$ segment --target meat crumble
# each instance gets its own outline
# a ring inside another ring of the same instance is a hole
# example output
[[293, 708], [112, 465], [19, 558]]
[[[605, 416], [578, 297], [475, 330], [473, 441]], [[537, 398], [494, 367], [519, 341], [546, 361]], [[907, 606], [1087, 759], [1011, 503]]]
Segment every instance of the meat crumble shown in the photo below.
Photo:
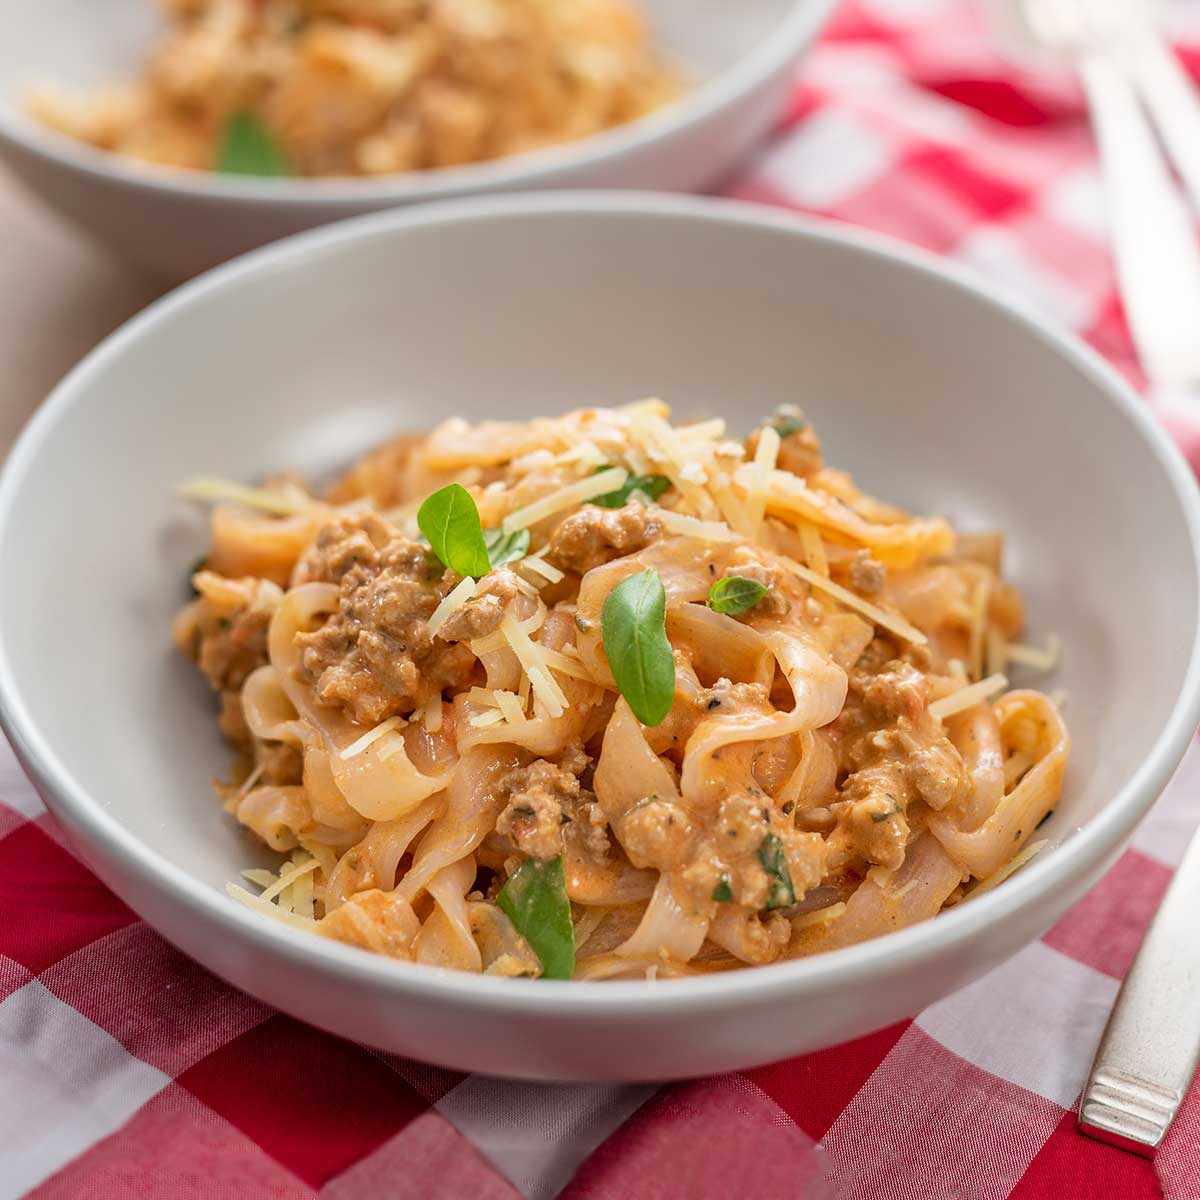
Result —
[[548, 561], [563, 570], [583, 574], [613, 559], [645, 549], [660, 533], [659, 524], [642, 504], [632, 500], [620, 509], [608, 509], [594, 505], [586, 505], [562, 521], [555, 530], [544, 554]]
[[609, 842], [605, 820], [593, 793], [582, 785], [580, 777], [590, 766], [590, 758], [577, 746], [562, 756], [558, 763], [537, 759], [528, 765], [511, 770], [500, 781], [500, 793], [508, 798], [508, 803], [496, 822], [496, 833], [510, 837], [519, 852], [531, 858], [549, 860], [564, 852], [564, 838], [570, 838], [583, 852], [597, 862], [607, 857]]
[[341, 517], [322, 530], [312, 552], [298, 566], [298, 577], [338, 583], [340, 590], [338, 608], [318, 631], [297, 636], [303, 667], [322, 703], [341, 706], [356, 722], [372, 726], [394, 715], [409, 713], [426, 699], [464, 685], [473, 673], [476, 658], [466, 646], [449, 644], [430, 633], [427, 621], [440, 601], [460, 580], [456, 573], [444, 569], [423, 546], [408, 539], [372, 512]]

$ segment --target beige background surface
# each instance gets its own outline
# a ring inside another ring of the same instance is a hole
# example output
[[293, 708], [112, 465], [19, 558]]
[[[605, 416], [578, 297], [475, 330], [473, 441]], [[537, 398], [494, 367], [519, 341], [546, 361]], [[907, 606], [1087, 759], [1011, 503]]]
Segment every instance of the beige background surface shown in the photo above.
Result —
[[0, 455], [6, 453], [20, 428], [64, 373], [111, 330], [154, 298], [160, 288], [118, 261], [56, 217], [28, 195], [8, 176], [0, 171]]

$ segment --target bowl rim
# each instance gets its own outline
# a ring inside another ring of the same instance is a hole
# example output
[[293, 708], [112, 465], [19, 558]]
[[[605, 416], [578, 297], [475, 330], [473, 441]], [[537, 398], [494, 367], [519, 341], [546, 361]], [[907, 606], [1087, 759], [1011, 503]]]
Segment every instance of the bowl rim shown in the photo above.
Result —
[[824, 25], [836, 0], [794, 0], [784, 18], [743, 56], [673, 102], [632, 121], [573, 141], [485, 162], [396, 173], [379, 177], [287, 178], [242, 177], [138, 162], [84, 143], [37, 122], [13, 101], [0, 105], [0, 143], [89, 176], [140, 191], [174, 196], [298, 207], [312, 203], [352, 208], [366, 204], [402, 204], [474, 193], [534, 187], [543, 181], [553, 187], [558, 177], [573, 170], [605, 165], [629, 153], [655, 150], [692, 127], [702, 125], [737, 104], [799, 56]]
[[939, 958], [1110, 860], [1170, 779], [1200, 723], [1200, 491], [1181, 453], [1117, 371], [1071, 334], [1059, 331], [1022, 303], [992, 292], [969, 270], [885, 236], [745, 202], [647, 193], [566, 191], [501, 197], [481, 196], [367, 215], [302, 233], [219, 266], [164, 296], [100, 343], [58, 384], [21, 433], [0, 473], [0, 546], [27, 477], [52, 442], [56, 426], [85, 396], [92, 380], [159, 326], [220, 293], [358, 243], [454, 224], [542, 216], [576, 219], [639, 218], [731, 226], [812, 240], [934, 280], [1018, 326], [1070, 363], [1131, 422], [1166, 476], [1188, 531], [1197, 586], [1188, 663], [1170, 718], [1130, 779], [1089, 823], [978, 901], [877, 939], [803, 959], [655, 984], [639, 980], [598, 982], [495, 979], [393, 960], [327, 939], [305, 936], [242, 906], [172, 863], [126, 830], [65, 767], [27, 710], [9, 657], [9, 641], [20, 634], [0, 626], [0, 724], [51, 809], [98, 859], [153, 893], [164, 893], [197, 923], [303, 970], [319, 970], [348, 986], [365, 987], [396, 999], [425, 998], [469, 1009], [577, 1018], [722, 1010], [805, 992], [817, 994], [862, 983], [879, 974]]

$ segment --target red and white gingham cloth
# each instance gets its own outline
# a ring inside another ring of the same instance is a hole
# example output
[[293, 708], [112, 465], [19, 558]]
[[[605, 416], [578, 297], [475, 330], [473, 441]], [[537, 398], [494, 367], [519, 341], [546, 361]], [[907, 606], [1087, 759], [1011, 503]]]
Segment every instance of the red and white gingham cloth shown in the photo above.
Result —
[[[1194, 1089], [1155, 1165], [1080, 1137], [1073, 1112], [1094, 1048], [1121, 979], [1200, 813], [1200, 748], [1196, 750], [1112, 873], [1045, 937], [987, 978], [907, 1021], [844, 1046], [754, 1070], [673, 1086], [543, 1086], [460, 1075], [382, 1055], [308, 1028], [230, 989], [162, 942], [63, 848], [58, 830], [5, 750], [0, 764], [0, 1197], [313, 1198], [571, 1197], [869, 1200], [1078, 1200], [1200, 1197], [1200, 1089]], [[969, 0], [853, 0], [842, 8], [799, 79], [783, 127], [730, 193], [883, 230], [968, 264], [1078, 331], [1140, 383], [1114, 287], [1091, 137], [1071, 78], [1030, 72], [1002, 56]]]

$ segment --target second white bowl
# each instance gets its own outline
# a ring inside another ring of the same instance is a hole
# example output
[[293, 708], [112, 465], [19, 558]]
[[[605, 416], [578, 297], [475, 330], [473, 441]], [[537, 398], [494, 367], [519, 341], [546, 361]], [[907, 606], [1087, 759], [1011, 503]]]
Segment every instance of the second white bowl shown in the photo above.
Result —
[[685, 68], [697, 85], [679, 101], [639, 121], [557, 148], [487, 163], [368, 179], [256, 179], [147, 167], [76, 142], [36, 123], [22, 109], [28, 86], [49, 82], [76, 88], [133, 76], [155, 38], [158, 28], [152, 0], [39, 0], [37, 4], [11, 5], [0, 47], [0, 158], [42, 199], [123, 255], [164, 276], [180, 279], [262, 244], [333, 220], [402, 205], [478, 193], [566, 187], [697, 190], [720, 178], [779, 117], [796, 62], [817, 33], [833, 0], [643, 0], [658, 44]]

